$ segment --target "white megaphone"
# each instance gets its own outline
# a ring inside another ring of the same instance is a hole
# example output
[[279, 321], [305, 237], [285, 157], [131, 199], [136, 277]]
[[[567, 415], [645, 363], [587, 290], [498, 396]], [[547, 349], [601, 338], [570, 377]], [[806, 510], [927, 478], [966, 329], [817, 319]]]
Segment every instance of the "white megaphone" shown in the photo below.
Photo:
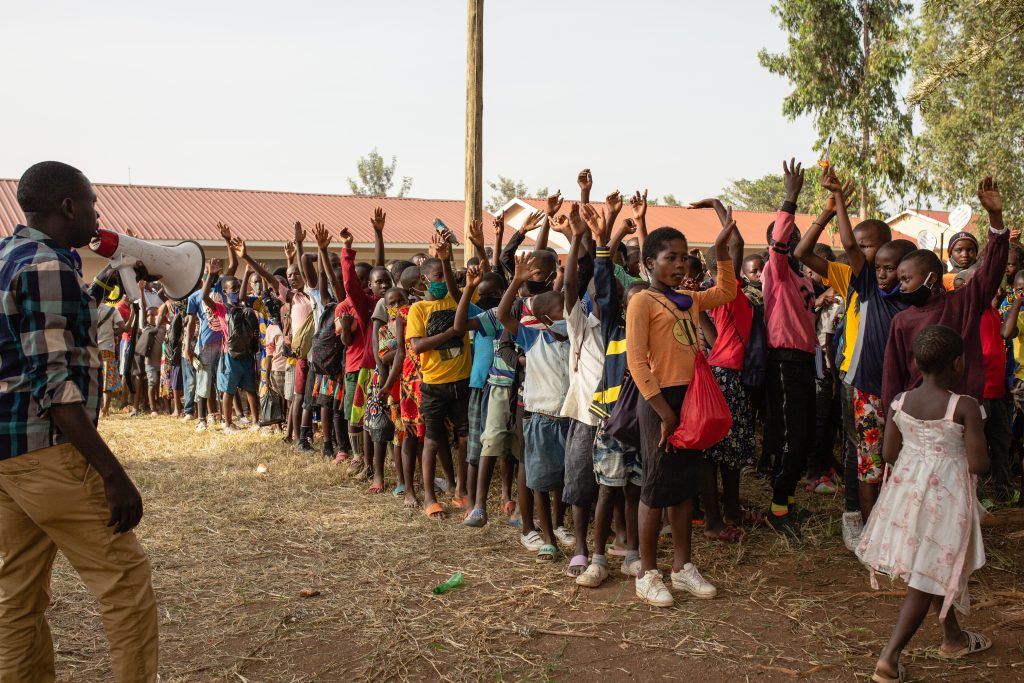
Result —
[[132, 302], [142, 297], [137, 282], [136, 267], [143, 266], [148, 273], [147, 280], [159, 280], [170, 299], [182, 300], [197, 289], [203, 272], [205, 259], [202, 247], [194, 241], [184, 241], [174, 246], [163, 246], [100, 228], [98, 237], [93, 239], [89, 246], [98, 255], [109, 259], [109, 266], [120, 274], [121, 284], [127, 298]]

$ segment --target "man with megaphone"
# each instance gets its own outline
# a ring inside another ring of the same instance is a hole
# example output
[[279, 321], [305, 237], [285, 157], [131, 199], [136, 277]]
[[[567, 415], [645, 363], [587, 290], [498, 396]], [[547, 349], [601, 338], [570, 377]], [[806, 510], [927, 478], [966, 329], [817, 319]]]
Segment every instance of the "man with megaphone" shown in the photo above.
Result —
[[[89, 180], [76, 168], [49, 160], [32, 166], [20, 178], [16, 197], [28, 224], [17, 226], [12, 236], [0, 240], [0, 617], [0, 681], [51, 681], [55, 680], [53, 645], [45, 614], [49, 602], [51, 566], [60, 549], [99, 601], [116, 681], [156, 681], [158, 653], [157, 615], [149, 562], [132, 530], [144, 514], [139, 492], [96, 429], [101, 392], [99, 355], [96, 344], [97, 302], [107, 284], [87, 289], [81, 275], [81, 260], [77, 251], [99, 235], [96, 195]], [[97, 279], [113, 275], [108, 266]]]

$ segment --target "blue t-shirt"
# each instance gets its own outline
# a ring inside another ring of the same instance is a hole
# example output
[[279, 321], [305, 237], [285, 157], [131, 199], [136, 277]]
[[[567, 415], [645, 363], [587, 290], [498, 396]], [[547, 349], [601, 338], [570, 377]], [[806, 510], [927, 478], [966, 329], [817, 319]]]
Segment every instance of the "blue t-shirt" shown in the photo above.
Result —
[[[485, 387], [494, 352], [493, 343], [493, 338], [484, 333], [478, 331], [473, 334], [473, 358], [470, 377], [470, 387], [481, 389]], [[475, 318], [485, 311], [470, 303], [469, 310], [469, 319]]]
[[[196, 315], [198, 320], [198, 338], [201, 347], [213, 343], [222, 343], [224, 334], [219, 330], [220, 321], [215, 318], [214, 323], [215, 329], [211, 329], [208, 318], [206, 307], [203, 302], [202, 289], [195, 292], [188, 297], [186, 311], [186, 315]], [[212, 292], [222, 295], [222, 288], [219, 280], [212, 286]]]
[[890, 325], [895, 315], [909, 306], [901, 300], [897, 288], [890, 297], [879, 288], [874, 266], [865, 263], [860, 272], [851, 279], [850, 289], [858, 294], [860, 305], [859, 328], [857, 339], [859, 350], [859, 358], [851, 384], [856, 388], [875, 396], [881, 396], [884, 358]]

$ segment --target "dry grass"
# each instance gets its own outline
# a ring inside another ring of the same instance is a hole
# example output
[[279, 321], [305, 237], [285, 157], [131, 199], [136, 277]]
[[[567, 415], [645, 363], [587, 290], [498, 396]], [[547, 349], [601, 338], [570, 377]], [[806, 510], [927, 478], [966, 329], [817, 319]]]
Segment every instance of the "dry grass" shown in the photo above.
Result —
[[[147, 515], [138, 533], [153, 562], [161, 626], [161, 673], [163, 682], [207, 681], [492, 680], [606, 679], [793, 680], [863, 680], [893, 622], [900, 596], [870, 593], [866, 574], [840, 543], [837, 498], [801, 494], [801, 503], [823, 512], [806, 522], [804, 543], [791, 545], [760, 528], [730, 546], [696, 537], [695, 561], [720, 590], [719, 599], [705, 603], [679, 596], [675, 609], [658, 610], [637, 604], [614, 559], [612, 578], [598, 591], [580, 591], [564, 574], [565, 562], [541, 566], [518, 546], [514, 531], [493, 508], [491, 524], [482, 530], [465, 529], [453, 521], [434, 522], [401, 507], [397, 498], [363, 494], [365, 485], [346, 481], [340, 469], [315, 457], [295, 455], [275, 439], [247, 434], [194, 433], [190, 425], [164, 418], [111, 418], [100, 427], [144, 494]], [[1024, 670], [1021, 587], [1022, 541], [988, 535], [989, 566], [978, 574], [973, 596], [983, 607], [966, 620], [995, 636], [997, 649], [977, 661], [951, 664], [933, 658], [926, 646], [938, 640], [932, 623], [914, 640], [908, 663], [917, 680], [1019, 681]], [[96, 603], [62, 559], [55, 570], [52, 620], [61, 675], [77, 682], [110, 680]], [[457, 570], [465, 574], [465, 587], [438, 598], [429, 589]], [[764, 502], [764, 483], [753, 479], [744, 489], [749, 498]], [[266, 476], [254, 472], [260, 462], [270, 467]], [[303, 588], [320, 591], [315, 597], [300, 597]]]

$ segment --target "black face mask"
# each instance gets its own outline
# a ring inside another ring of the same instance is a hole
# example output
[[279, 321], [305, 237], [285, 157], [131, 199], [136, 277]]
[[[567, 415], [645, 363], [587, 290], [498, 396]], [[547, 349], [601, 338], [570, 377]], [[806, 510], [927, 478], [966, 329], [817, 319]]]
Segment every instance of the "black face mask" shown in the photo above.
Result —
[[930, 280], [933, 274], [929, 274], [924, 283], [913, 291], [907, 292], [901, 292], [900, 296], [900, 300], [908, 305], [920, 307], [924, 305], [929, 301], [932, 294]]
[[530, 295], [533, 296], [543, 293], [550, 290], [550, 284], [545, 281], [538, 281], [528, 280], [524, 283]]
[[501, 301], [501, 297], [495, 296], [479, 297], [476, 305], [481, 309], [485, 310], [489, 310], [497, 307]]

